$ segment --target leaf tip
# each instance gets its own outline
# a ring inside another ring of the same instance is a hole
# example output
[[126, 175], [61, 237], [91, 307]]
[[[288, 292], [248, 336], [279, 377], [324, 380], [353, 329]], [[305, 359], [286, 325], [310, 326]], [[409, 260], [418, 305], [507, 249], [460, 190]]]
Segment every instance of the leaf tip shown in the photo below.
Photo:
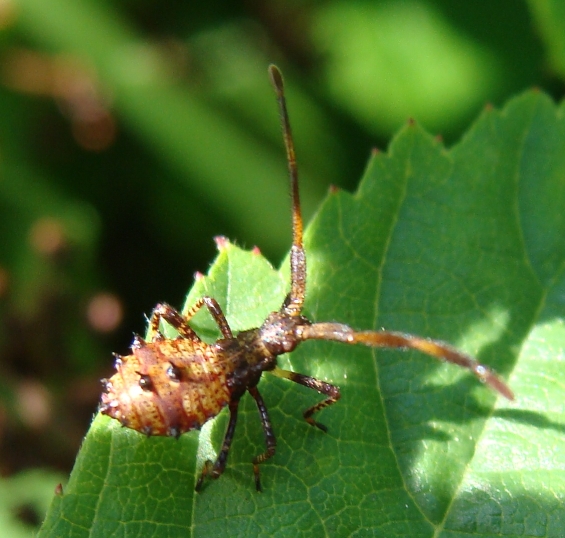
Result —
[[337, 194], [340, 190], [338, 186], [331, 184], [330, 185], [328, 191], [330, 195], [332, 195]]
[[214, 240], [219, 251], [226, 249], [229, 243], [229, 240], [224, 236], [216, 236], [215, 235]]

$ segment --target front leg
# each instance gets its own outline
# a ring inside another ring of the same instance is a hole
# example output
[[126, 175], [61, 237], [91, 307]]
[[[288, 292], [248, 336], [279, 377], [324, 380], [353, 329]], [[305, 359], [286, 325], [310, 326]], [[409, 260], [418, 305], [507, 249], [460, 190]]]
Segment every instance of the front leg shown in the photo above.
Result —
[[191, 340], [200, 341], [198, 336], [188, 323], [193, 316], [199, 311], [202, 306], [206, 306], [220, 330], [224, 338], [233, 338], [233, 334], [221, 309], [216, 300], [210, 297], [204, 296], [199, 299], [188, 311], [185, 316], [169, 305], [164, 303], [156, 306], [153, 311], [149, 323], [149, 339], [153, 342], [165, 339], [160, 330], [161, 318], [166, 321], [183, 337]]

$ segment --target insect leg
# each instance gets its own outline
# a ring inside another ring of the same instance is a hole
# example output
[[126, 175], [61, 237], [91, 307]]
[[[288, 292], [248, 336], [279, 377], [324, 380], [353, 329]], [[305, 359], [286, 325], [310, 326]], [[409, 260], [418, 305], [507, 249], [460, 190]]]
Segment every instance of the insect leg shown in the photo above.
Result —
[[461, 352], [449, 345], [441, 341], [433, 340], [399, 332], [381, 331], [355, 331], [346, 325], [337, 323], [315, 323], [308, 326], [302, 326], [298, 335], [300, 340], [308, 340], [313, 339], [337, 341], [350, 344], [363, 344], [370, 347], [375, 347], [409, 349], [414, 349], [433, 357], [458, 365], [472, 372], [481, 382], [485, 383], [503, 396], [510, 400], [514, 400], [514, 394], [504, 381], [489, 368], [481, 364], [470, 356]]
[[218, 326], [223, 336], [229, 339], [234, 338], [231, 330], [220, 306], [216, 300], [207, 296], [203, 296], [188, 310], [185, 316], [185, 321], [188, 322], [204, 304], [207, 307], [211, 315]]
[[272, 426], [265, 403], [257, 388], [255, 386], [247, 389], [255, 400], [258, 408], [264, 432], [266, 446], [267, 448], [265, 452], [257, 456], [253, 460], [253, 465], [256, 487], [257, 491], [262, 491], [260, 480], [260, 476], [259, 465], [275, 455], [276, 447], [276, 440]]
[[201, 488], [205, 477], [209, 475], [213, 479], [219, 478], [225, 469], [230, 448], [234, 436], [238, 413], [239, 399], [233, 400], [229, 403], [230, 417], [227, 429], [224, 438], [221, 450], [214, 464], [210, 460], [206, 461], [201, 473], [200, 477], [196, 484], [195, 489], [198, 492]]
[[324, 394], [327, 398], [304, 411], [303, 416], [308, 423], [320, 429], [327, 433], [327, 427], [313, 419], [312, 415], [326, 407], [333, 404], [339, 400], [341, 395], [338, 387], [309, 376], [281, 369], [277, 367], [270, 372], [278, 377], [284, 378]]
[[164, 303], [156, 305], [149, 321], [149, 339], [152, 341], [162, 340], [164, 338], [160, 330], [160, 325], [161, 319], [165, 320], [174, 328], [178, 331], [180, 335], [187, 339], [200, 340], [196, 333], [194, 331], [186, 322], [182, 315], [175, 309], [167, 304]]
[[158, 304], [154, 309], [150, 319], [150, 339], [154, 341], [163, 339], [160, 329], [160, 323], [161, 319], [165, 320], [185, 338], [199, 341], [200, 339], [192, 328], [187, 324], [190, 320], [202, 306], [206, 306], [217, 324], [224, 338], [233, 338], [233, 335], [221, 308], [215, 299], [205, 296], [199, 299], [188, 311], [184, 316], [168, 304]]

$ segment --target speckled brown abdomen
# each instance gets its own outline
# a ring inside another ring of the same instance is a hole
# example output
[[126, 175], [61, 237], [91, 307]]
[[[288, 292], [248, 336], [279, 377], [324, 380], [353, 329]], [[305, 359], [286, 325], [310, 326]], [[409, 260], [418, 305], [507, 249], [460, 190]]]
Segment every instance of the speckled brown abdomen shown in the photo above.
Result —
[[116, 372], [106, 383], [106, 392], [102, 395], [101, 412], [119, 420], [123, 425], [148, 435], [165, 435], [177, 437], [183, 433], [201, 427], [205, 422], [219, 413], [230, 401], [231, 393], [227, 379], [229, 372], [229, 361], [218, 361], [214, 348], [202, 342], [185, 339], [165, 339], [147, 343], [137, 336], [132, 345], [132, 354], [124, 357], [116, 356]]

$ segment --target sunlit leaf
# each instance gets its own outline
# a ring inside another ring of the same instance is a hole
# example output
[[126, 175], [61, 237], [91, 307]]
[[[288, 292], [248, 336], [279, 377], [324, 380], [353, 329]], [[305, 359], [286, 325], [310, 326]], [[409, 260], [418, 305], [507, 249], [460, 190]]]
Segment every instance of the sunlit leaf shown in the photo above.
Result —
[[[263, 494], [255, 492], [250, 460], [263, 450], [263, 436], [253, 400], [245, 397], [227, 471], [198, 494], [192, 492], [201, 462], [197, 464], [198, 433], [187, 433], [179, 439], [147, 438], [107, 418], [97, 417], [86, 439], [63, 495], [56, 497], [39, 536], [253, 536], [260, 535], [349, 536], [356, 532], [379, 536], [561, 536], [565, 514], [563, 383], [565, 291], [565, 130], [562, 113], [542, 94], [531, 92], [510, 102], [502, 112], [486, 110], [459, 145], [448, 151], [416, 125], [405, 126], [387, 152], [374, 155], [356, 195], [332, 191], [308, 229], [309, 278], [307, 313], [314, 320], [338, 320], [363, 329], [384, 327], [444, 339], [479, 357], [508, 379], [518, 398], [514, 404], [500, 399], [465, 372], [416, 353], [364, 349], [332, 343], [306, 343], [290, 357], [280, 358], [281, 365], [340, 385], [343, 399], [320, 414], [329, 434], [315, 430], [304, 422], [300, 413], [320, 397], [305, 388], [265, 375], [259, 386], [269, 408], [278, 441], [276, 456], [262, 466]], [[198, 280], [188, 302], [204, 293], [217, 297], [235, 330], [256, 325], [284, 299], [287, 282], [257, 254], [221, 242], [220, 254], [207, 277]], [[223, 413], [201, 436], [208, 452], [219, 447], [226, 418]], [[194, 324], [209, 337], [212, 326], [204, 314]]]

